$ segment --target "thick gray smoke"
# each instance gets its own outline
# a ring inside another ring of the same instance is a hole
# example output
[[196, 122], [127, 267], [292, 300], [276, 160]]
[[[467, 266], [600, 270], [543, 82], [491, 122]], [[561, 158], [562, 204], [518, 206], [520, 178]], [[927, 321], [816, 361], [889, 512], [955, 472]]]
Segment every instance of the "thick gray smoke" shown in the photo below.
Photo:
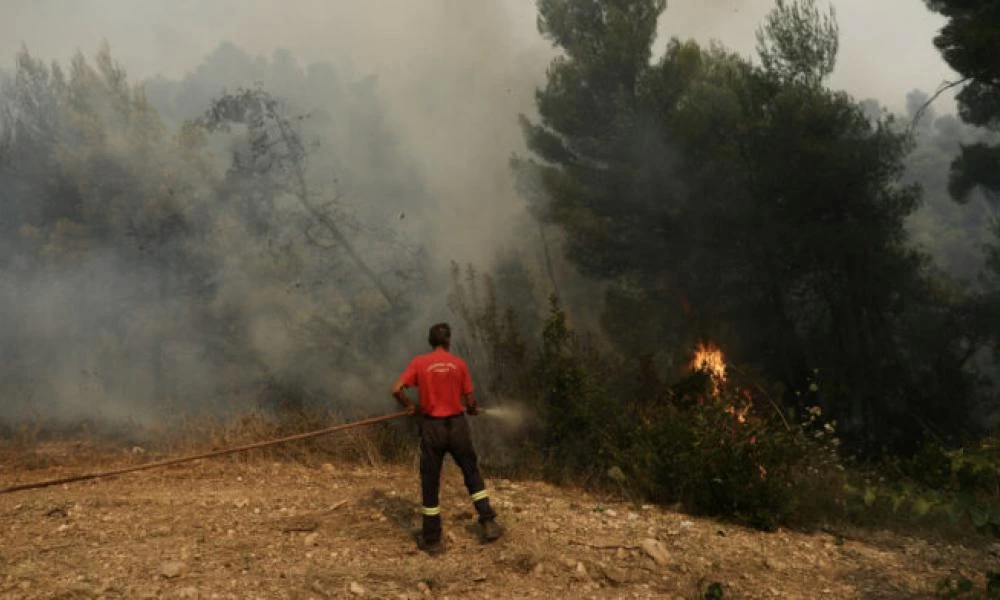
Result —
[[[0, 419], [55, 418], [158, 419], [162, 414], [204, 408], [243, 409], [262, 397], [306, 399], [328, 405], [392, 406], [385, 391], [410, 354], [423, 350], [427, 324], [456, 317], [445, 306], [450, 261], [489, 268], [500, 250], [515, 252], [528, 276], [542, 271], [537, 226], [525, 224], [524, 201], [515, 193], [507, 159], [525, 151], [516, 115], [532, 112], [533, 95], [554, 52], [536, 33], [534, 3], [523, 0], [484, 3], [461, 0], [355, 2], [231, 0], [199, 1], [15, 0], [0, 6], [0, 47], [8, 76], [20, 70], [13, 58], [22, 42], [39, 62], [28, 71], [47, 77], [5, 83], [6, 116], [20, 153], [0, 172], [0, 188], [6, 219], [0, 273], [3, 399]], [[256, 85], [283, 101], [283, 115], [309, 115], [297, 125], [309, 154], [305, 166], [310, 199], [336, 222], [390, 295], [381, 293], [292, 192], [273, 192], [275, 173], [257, 181], [227, 177], [234, 149], [247, 146], [244, 130], [210, 136], [203, 150], [178, 139], [184, 121], [201, 116], [222, 93]], [[883, 3], [840, 3], [843, 55], [834, 83], [860, 96], [877, 96], [893, 107], [914, 86], [930, 88], [947, 75], [929, 41], [938, 22], [915, 1], [894, 0]], [[754, 30], [771, 3], [767, 0], [672, 1], [661, 25], [660, 46], [672, 35], [719, 40], [749, 55]], [[145, 97], [164, 126], [140, 135], [105, 83], [118, 76], [93, 58], [104, 38], [131, 83], [144, 82]], [[87, 138], [89, 124], [60, 117], [68, 107], [43, 92], [59, 88], [61, 78], [80, 84], [111, 132]], [[872, 32], [885, 10], [914, 26], [901, 26]], [[153, 228], [173, 211], [185, 225], [183, 234]], [[907, 57], [878, 67], [867, 58], [887, 51]], [[83, 50], [97, 77], [69, 60], [78, 48]], [[524, 280], [510, 284], [523, 296], [529, 284]], [[61, 64], [61, 75], [45, 65], [54, 59]], [[536, 296], [548, 294], [548, 285], [537, 285]], [[899, 70], [919, 64], [918, 74]]]
[[[513, 189], [506, 159], [522, 150], [517, 113], [531, 111], [532, 89], [542, 81], [547, 54], [526, 52], [514, 40], [505, 11], [448, 2], [416, 11], [408, 2], [389, 7], [378, 24], [369, 8], [310, 6], [314, 17], [341, 31], [318, 48], [288, 51], [310, 24], [271, 3], [252, 14], [245, 3], [178, 4], [162, 14], [147, 5], [139, 11], [158, 32], [148, 45], [181, 42], [167, 67], [146, 63], [148, 47], [111, 43], [110, 56], [96, 52], [101, 37], [118, 38], [122, 3], [94, 2], [88, 6], [41, 3], [25, 8], [39, 19], [36, 39], [23, 35], [29, 50], [53, 41], [42, 23], [77, 23], [83, 32], [101, 22], [108, 30], [95, 36], [85, 57], [49, 66], [50, 55], [22, 55], [10, 69], [4, 95], [5, 126], [16, 150], [0, 178], [9, 215], [2, 275], [5, 400], [0, 409], [2, 420], [46, 419], [151, 420], [201, 409], [247, 409], [262, 399], [338, 407], [392, 407], [386, 390], [411, 353], [423, 351], [427, 324], [455, 317], [446, 304], [450, 261], [488, 268], [501, 248], [515, 248], [530, 272], [536, 243], [516, 232], [525, 207]], [[295, 179], [276, 166], [259, 179], [227, 175], [235, 153], [252, 151], [244, 128], [207, 136], [205, 147], [182, 148], [185, 122], [201, 116], [226, 92], [256, 87], [281, 100], [280, 113], [295, 125], [308, 154], [302, 161], [308, 202], [321, 211], [362, 259], [358, 262], [300, 199], [298, 189], [281, 188]], [[225, 25], [193, 43], [172, 27], [185, 23], [233, 25], [250, 50], [225, 40]], [[281, 33], [273, 42], [253, 43], [244, 33]], [[156, 111], [142, 133], [134, 125], [147, 118], [146, 103]], [[183, 232], [161, 232], [175, 215]], [[140, 82], [143, 92], [131, 100], [130, 85]]]

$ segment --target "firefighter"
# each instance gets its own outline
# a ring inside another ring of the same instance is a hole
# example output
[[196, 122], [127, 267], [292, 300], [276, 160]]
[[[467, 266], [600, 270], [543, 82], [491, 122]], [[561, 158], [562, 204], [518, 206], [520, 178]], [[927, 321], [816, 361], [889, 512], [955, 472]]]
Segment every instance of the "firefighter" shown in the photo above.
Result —
[[478, 459], [471, 438], [469, 424], [465, 415], [478, 415], [478, 405], [472, 394], [473, 384], [466, 363], [459, 357], [450, 353], [451, 330], [447, 322], [432, 325], [429, 331], [428, 342], [432, 349], [430, 353], [419, 355], [412, 360], [393, 387], [392, 395], [412, 415], [417, 415], [418, 409], [405, 394], [408, 387], [418, 387], [420, 422], [420, 471], [422, 494], [422, 546], [430, 554], [441, 553], [441, 512], [439, 504], [440, 475], [445, 454], [449, 452], [462, 472], [465, 484], [478, 515], [484, 539], [492, 542], [502, 535], [478, 466]]

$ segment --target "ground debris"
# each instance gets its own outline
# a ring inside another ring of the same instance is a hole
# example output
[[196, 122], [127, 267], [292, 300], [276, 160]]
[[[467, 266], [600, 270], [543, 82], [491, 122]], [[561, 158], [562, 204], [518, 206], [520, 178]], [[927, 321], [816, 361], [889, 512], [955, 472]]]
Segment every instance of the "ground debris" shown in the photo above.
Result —
[[662, 543], [655, 539], [647, 538], [642, 541], [640, 545], [645, 554], [654, 560], [659, 566], [667, 566], [670, 562], [670, 557], [667, 551], [664, 547]]
[[160, 576], [170, 579], [180, 577], [188, 572], [188, 565], [181, 561], [167, 561], [160, 566]]
[[[491, 488], [498, 508], [508, 503], [521, 511], [500, 509], [499, 519], [508, 534], [493, 544], [481, 544], [459, 472], [448, 462], [443, 479], [441, 505], [448, 515], [468, 514], [444, 522], [449, 542], [442, 556], [432, 557], [416, 549], [415, 537], [420, 525], [420, 498], [416, 468], [381, 467], [378, 471], [337, 464], [333, 470], [296, 464], [240, 463], [233, 461], [49, 490], [39, 494], [0, 497], [0, 514], [11, 515], [3, 531], [0, 597], [34, 599], [75, 597], [221, 599], [236, 598], [565, 598], [703, 598], [707, 583], [718, 582], [728, 598], [871, 598], [934, 597], [936, 584], [961, 569], [970, 579], [981, 583], [997, 561], [988, 543], [959, 545], [873, 532], [854, 532], [839, 546], [828, 534], [762, 533], [657, 507], [644, 508], [530, 480]], [[259, 480], [266, 471], [268, 485], [248, 485]], [[64, 522], [72, 525], [56, 535], [53, 531]], [[80, 472], [105, 465], [86, 464]], [[370, 519], [376, 511], [388, 519]], [[3, 476], [25, 478], [8, 470]], [[546, 532], [546, 522], [559, 525]]]

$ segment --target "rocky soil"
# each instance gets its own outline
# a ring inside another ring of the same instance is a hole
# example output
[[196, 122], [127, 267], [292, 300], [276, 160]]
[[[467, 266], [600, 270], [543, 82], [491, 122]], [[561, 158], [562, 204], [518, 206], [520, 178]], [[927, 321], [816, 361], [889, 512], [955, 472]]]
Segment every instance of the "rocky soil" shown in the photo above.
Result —
[[[874, 532], [842, 539], [828, 534], [762, 533], [652, 507], [634, 505], [534, 482], [489, 481], [491, 493], [508, 534], [498, 542], [483, 545], [456, 467], [447, 465], [442, 500], [447, 535], [446, 554], [435, 558], [418, 551], [413, 537], [420, 522], [416, 468], [361, 468], [327, 464], [313, 469], [297, 464], [223, 459], [52, 488], [0, 496], [0, 598], [113, 598], [242, 599], [265, 598], [491, 598], [931, 598], [940, 579], [961, 574], [978, 582], [1000, 562], [995, 548], [974, 548]], [[112, 466], [106, 458], [94, 464], [24, 469], [14, 459], [0, 463], [0, 486]]]

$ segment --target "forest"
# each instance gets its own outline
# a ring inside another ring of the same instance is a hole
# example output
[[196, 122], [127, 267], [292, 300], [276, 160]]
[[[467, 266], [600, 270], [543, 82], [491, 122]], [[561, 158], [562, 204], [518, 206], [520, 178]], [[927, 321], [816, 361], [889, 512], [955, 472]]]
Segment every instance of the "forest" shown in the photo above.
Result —
[[497, 441], [491, 468], [542, 475], [553, 481], [623, 489], [633, 495], [763, 527], [908, 514], [1000, 534], [1000, 71], [1000, 1], [926, 0], [927, 9], [947, 18], [933, 44], [960, 78], [944, 87], [956, 92], [957, 116], [938, 109], [937, 90], [913, 89], [902, 114], [828, 86], [841, 43], [836, 13], [813, 0], [779, 0], [758, 29], [755, 56], [675, 37], [657, 54], [657, 23], [668, 11], [666, 0], [537, 0], [538, 32], [556, 51], [530, 114], [500, 115], [527, 145], [503, 166], [525, 208], [489, 261], [442, 253], [440, 241], [462, 226], [442, 213], [418, 161], [398, 140], [376, 77], [323, 62], [303, 65], [285, 49], [265, 59], [224, 42], [183, 78], [130, 79], [109, 45], [61, 64], [22, 50], [0, 74], [0, 337], [0, 432], [10, 436], [27, 424], [144, 427], [207, 414], [391, 410], [388, 388], [433, 321], [451, 320], [485, 404], [521, 406], [532, 415], [527, 426]]

